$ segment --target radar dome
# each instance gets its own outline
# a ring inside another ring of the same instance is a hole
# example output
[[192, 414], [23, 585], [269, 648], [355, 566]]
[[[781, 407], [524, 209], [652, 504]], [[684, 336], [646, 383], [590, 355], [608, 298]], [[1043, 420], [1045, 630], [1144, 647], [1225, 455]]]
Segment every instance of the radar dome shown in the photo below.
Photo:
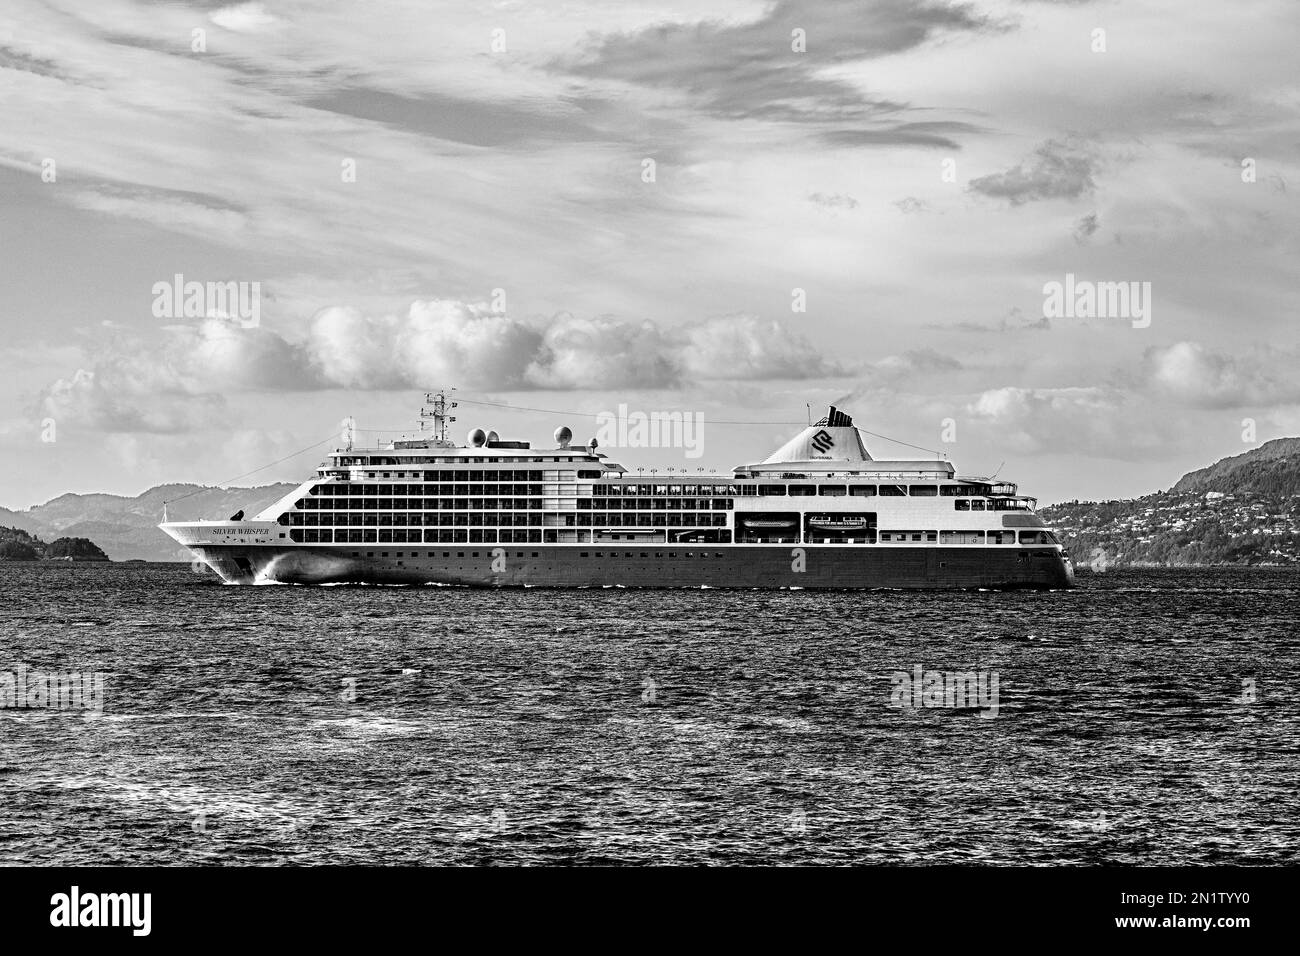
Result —
[[554, 436], [558, 446], [562, 448], [567, 447], [572, 439], [572, 432], [570, 428], [566, 426], [561, 426], [555, 430]]
[[474, 447], [482, 447], [488, 438], [484, 430], [480, 428], [475, 428], [470, 431], [468, 437], [469, 444]]
[[486, 441], [490, 443], [498, 442], [500, 439], [499, 434], [494, 430], [488, 432], [486, 437]]

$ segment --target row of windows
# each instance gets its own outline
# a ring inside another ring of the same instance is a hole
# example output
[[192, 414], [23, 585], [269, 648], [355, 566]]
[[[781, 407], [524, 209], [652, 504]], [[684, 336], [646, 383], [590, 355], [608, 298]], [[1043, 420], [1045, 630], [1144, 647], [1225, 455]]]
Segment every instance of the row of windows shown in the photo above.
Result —
[[540, 473], [532, 477], [513, 480], [468, 482], [462, 479], [431, 481], [420, 483], [365, 484], [357, 483], [329, 483], [313, 486], [308, 493], [323, 498], [333, 498], [355, 496], [381, 496], [430, 495], [446, 496], [457, 495], [518, 495], [541, 494], [544, 484]]
[[289, 532], [292, 540], [302, 543], [517, 543], [558, 542], [558, 533], [554, 530], [544, 532], [538, 529], [518, 530], [474, 529], [415, 530], [395, 529], [335, 529], [294, 528]]
[[901, 484], [841, 484], [833, 483], [783, 484], [751, 483], [702, 485], [682, 484], [629, 484], [599, 484], [593, 487], [593, 495], [611, 497], [683, 496], [687, 497], [710, 496], [736, 497], [755, 496], [837, 496], [956, 497], [984, 494], [986, 490], [975, 485]]
[[[607, 557], [618, 558], [648, 557], [678, 559], [680, 552], [647, 552], [611, 551]], [[688, 551], [680, 553], [681, 557], [689, 559], [719, 559], [725, 556], [723, 552], [698, 552]], [[606, 557], [605, 552], [579, 552], [580, 557], [601, 559]], [[496, 558], [497, 554], [474, 551], [468, 554], [469, 558]], [[408, 556], [405, 551], [395, 551], [392, 556], [400, 559]], [[429, 559], [438, 558], [438, 552], [429, 551], [424, 554]], [[410, 559], [420, 559], [420, 552], [412, 550], [409, 554]], [[466, 559], [467, 552], [457, 551], [454, 556], [459, 559]], [[443, 551], [440, 556], [446, 560], [453, 556], [453, 552]], [[390, 557], [390, 551], [378, 552], [379, 557], [386, 558]], [[365, 552], [367, 558], [376, 558], [376, 551]], [[514, 556], [518, 558], [524, 558], [527, 552], [516, 552]], [[361, 557], [361, 551], [352, 551], [351, 557]], [[531, 558], [539, 558], [539, 552], [531, 552]], [[507, 551], [504, 556], [510, 557]]]
[[[597, 484], [592, 488], [595, 497], [676, 499], [681, 498], [728, 498], [752, 496], [833, 497], [851, 496], [932, 497], [938, 496], [962, 498], [980, 494], [980, 489], [965, 485], [905, 484], [732, 484], [700, 485], [630, 484], [624, 485]], [[429, 481], [423, 484], [379, 484], [333, 483], [314, 486], [309, 493], [322, 499], [347, 498], [351, 501], [412, 495], [433, 496], [443, 499], [457, 496], [510, 497], [543, 495], [546, 486], [539, 473], [526, 482], [520, 479], [507, 483], [507, 472], [486, 472], [472, 483], [462, 478], [459, 471], [455, 480]], [[436, 499], [425, 497], [419, 500], [431, 501]]]
[[581, 510], [622, 510], [626, 511], [643, 510], [730, 510], [735, 508], [735, 501], [728, 499], [657, 498], [637, 499], [582, 498], [577, 500], [577, 507]]
[[597, 513], [563, 514], [535, 512], [521, 512], [506, 514], [494, 512], [358, 513], [317, 512], [292, 512], [280, 517], [281, 525], [296, 527], [417, 527], [424, 526], [449, 527], [543, 526], [546, 518], [563, 521], [567, 527], [725, 527], [727, 517], [724, 513], [672, 514]]
[[[863, 496], [964, 497], [987, 494], [988, 487], [965, 484], [922, 484], [752, 483], [647, 483], [630, 481], [595, 485], [594, 493], [601, 496], [722, 497], [770, 496]], [[387, 473], [396, 478], [424, 478], [420, 484], [364, 484], [344, 481], [327, 483], [313, 487], [310, 493], [324, 497], [423, 494], [535, 494], [541, 492], [535, 488], [524, 491], [490, 487], [494, 485], [530, 483], [535, 485], [543, 481], [545, 472], [539, 469], [449, 470]], [[606, 472], [597, 470], [577, 470], [577, 480], [590, 480], [602, 478]], [[574, 471], [563, 471], [561, 481], [574, 482]], [[998, 491], [1015, 486], [999, 486]]]
[[978, 499], [967, 499], [959, 498], [954, 501], [954, 510], [959, 511], [1007, 511], [1032, 510], [1031, 505], [1028, 501], [1017, 499], [994, 499], [990, 500]]
[[[879, 533], [879, 541], [893, 543], [936, 543], [948, 545], [969, 544], [1012, 545], [1017, 544], [1017, 532], [1009, 530], [987, 531], [885, 531]], [[1041, 530], [1035, 531], [1019, 531], [1018, 536], [1019, 544], [1058, 544], [1058, 540], [1052, 532]]]
[[[293, 541], [303, 543], [555, 543], [560, 539], [558, 529], [449, 529], [303, 528], [294, 527], [289, 533]], [[879, 543], [916, 543], [1013, 545], [1017, 543], [1017, 533], [1013, 531], [895, 531], [878, 532]], [[1018, 540], [1021, 545], [1035, 544], [1040, 545], [1059, 544], [1058, 540], [1051, 531], [1019, 531]]]
[[[409, 511], [466, 510], [517, 510], [542, 509], [544, 499], [540, 497], [520, 498], [513, 497], [435, 498], [361, 498], [357, 497], [337, 498], [309, 498], [295, 501], [295, 507], [304, 511], [321, 510]], [[728, 510], [734, 508], [735, 502], [729, 499], [665, 498], [630, 499], [578, 498], [575, 506], [581, 510]]]
[[[450, 459], [445, 457], [415, 456], [401, 458], [391, 457], [352, 457], [344, 456], [336, 459], [335, 467], [340, 468], [427, 465], [470, 464], [493, 464], [514, 463], [517, 467], [507, 470], [518, 471], [518, 463], [564, 463], [572, 466], [586, 459], [572, 456], [539, 456], [522, 459], [513, 457], [481, 456]], [[589, 477], [600, 478], [605, 472], [602, 468], [588, 471]], [[384, 476], [406, 477], [408, 472], [383, 472]], [[457, 474], [479, 474], [478, 470], [459, 470]], [[409, 472], [410, 477], [418, 477], [421, 472]], [[441, 471], [429, 473], [447, 473]]]
[[540, 509], [544, 506], [542, 497], [449, 498], [362, 498], [350, 497], [333, 499], [315, 498], [299, 499], [294, 506], [302, 510], [330, 510], [403, 511], [412, 510], [427, 511], [465, 509], [483, 510], [487, 509], [514, 510]]

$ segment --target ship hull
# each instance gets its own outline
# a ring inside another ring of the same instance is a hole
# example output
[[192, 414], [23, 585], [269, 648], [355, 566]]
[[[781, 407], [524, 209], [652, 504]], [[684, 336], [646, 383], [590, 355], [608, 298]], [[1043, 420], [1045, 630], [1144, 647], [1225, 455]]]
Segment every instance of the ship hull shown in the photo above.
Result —
[[1060, 549], [906, 547], [713, 545], [670, 549], [662, 546], [526, 546], [459, 545], [448, 549], [390, 551], [308, 546], [208, 546], [194, 550], [227, 583], [332, 584], [336, 583], [571, 588], [621, 587], [642, 588], [967, 589], [1066, 588], [1074, 585], [1073, 567]]

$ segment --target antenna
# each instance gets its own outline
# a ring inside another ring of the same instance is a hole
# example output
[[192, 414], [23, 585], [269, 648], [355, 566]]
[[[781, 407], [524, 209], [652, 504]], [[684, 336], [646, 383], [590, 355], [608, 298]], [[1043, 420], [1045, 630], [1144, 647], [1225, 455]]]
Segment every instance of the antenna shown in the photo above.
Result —
[[811, 407], [810, 403], [806, 403], [807, 423], [810, 428], [811, 426]]
[[990, 480], [996, 478], [999, 473], [1001, 469], [1005, 464], [1005, 460], [1003, 460], [990, 478]]
[[447, 425], [456, 421], [456, 417], [447, 415], [448, 407], [455, 409], [459, 404], [454, 401], [448, 402], [446, 392], [457, 390], [453, 387], [435, 392], [425, 392], [424, 405], [420, 413], [419, 430], [423, 434], [432, 421], [432, 442], [439, 447], [447, 447], [451, 445], [447, 437]]

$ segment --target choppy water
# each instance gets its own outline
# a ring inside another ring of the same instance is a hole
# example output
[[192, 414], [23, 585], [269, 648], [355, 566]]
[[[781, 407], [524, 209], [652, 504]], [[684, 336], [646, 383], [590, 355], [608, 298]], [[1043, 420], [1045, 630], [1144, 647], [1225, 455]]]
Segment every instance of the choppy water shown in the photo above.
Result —
[[[1300, 832], [1300, 575], [1287, 571], [1127, 571], [1081, 576], [1082, 589], [1048, 593], [524, 591], [355, 587], [224, 587], [182, 565], [0, 566], [0, 678], [6, 670], [105, 672], [103, 710], [0, 709], [0, 861], [7, 863], [719, 863], [1295, 863]], [[998, 710], [891, 707], [892, 672], [981, 671], [998, 676]]]

